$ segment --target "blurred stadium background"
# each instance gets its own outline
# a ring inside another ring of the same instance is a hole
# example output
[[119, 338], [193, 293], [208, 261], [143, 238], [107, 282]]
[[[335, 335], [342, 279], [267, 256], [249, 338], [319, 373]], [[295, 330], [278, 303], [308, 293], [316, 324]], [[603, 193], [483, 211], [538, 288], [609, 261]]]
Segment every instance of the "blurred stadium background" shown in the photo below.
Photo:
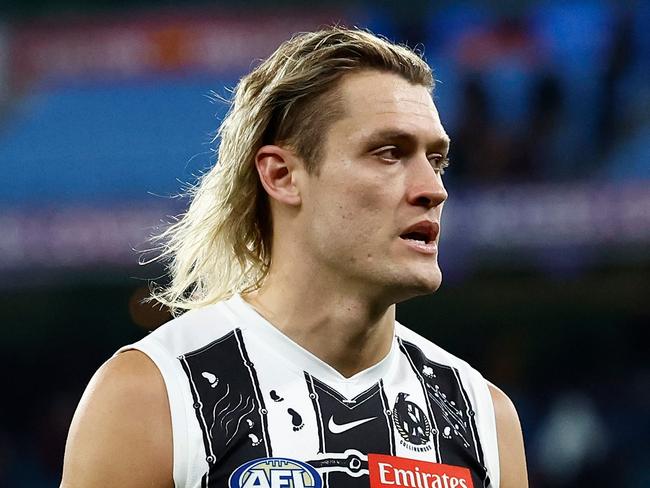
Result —
[[25, 0], [0, 4], [0, 291], [0, 376], [4, 393], [0, 408], [0, 487], [58, 487], [67, 427], [82, 391], [93, 372], [121, 345], [136, 340], [170, 317], [141, 303], [149, 279], [162, 275], [160, 267], [139, 267], [134, 249], [145, 249], [151, 229], [183, 209], [186, 201], [173, 197], [213, 161], [211, 138], [227, 106], [219, 100], [245, 71], [293, 33], [333, 22], [362, 26], [423, 49], [438, 78], [437, 103], [453, 141], [452, 164], [445, 177], [451, 195], [444, 220], [441, 258], [446, 280], [438, 294], [400, 306], [398, 318], [479, 368], [516, 401], [524, 428], [532, 487], [604, 487], [637, 488], [650, 486], [650, 369], [648, 361], [650, 312], [650, 2], [587, 0], [553, 1], [401, 1], [261, 2]]

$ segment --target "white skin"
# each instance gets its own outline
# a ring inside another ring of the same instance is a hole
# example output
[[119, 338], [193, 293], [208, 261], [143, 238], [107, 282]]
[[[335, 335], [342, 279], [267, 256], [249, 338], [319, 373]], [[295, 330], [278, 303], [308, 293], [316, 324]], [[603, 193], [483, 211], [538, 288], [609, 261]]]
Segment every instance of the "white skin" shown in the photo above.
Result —
[[269, 275], [260, 290], [245, 297], [258, 311], [287, 335], [347, 377], [375, 364], [387, 354], [392, 340], [395, 315], [395, 303], [417, 295], [434, 292], [441, 284], [441, 275], [436, 252], [424, 253], [399, 236], [413, 224], [426, 221], [439, 225], [446, 194], [441, 174], [450, 142], [429, 93], [424, 86], [414, 85], [397, 75], [368, 71], [344, 77], [339, 89], [345, 114], [330, 126], [324, 141], [324, 155], [316, 175], [307, 173], [302, 162], [290, 149], [268, 145], [259, 150], [256, 161], [261, 180], [271, 199], [274, 226], [273, 251]]
[[[270, 197], [274, 229], [272, 261], [268, 278], [260, 289], [244, 298], [285, 334], [348, 377], [379, 362], [389, 352], [394, 330], [395, 304], [410, 297], [435, 291], [442, 283], [437, 258], [437, 244], [424, 250], [399, 236], [411, 225], [424, 220], [439, 224], [446, 193], [439, 172], [448, 148], [448, 139], [427, 89], [392, 74], [367, 71], [346, 75], [339, 87], [345, 112], [325, 133], [325, 154], [318, 174], [307, 174], [302, 161], [288, 147], [262, 146], [255, 161], [263, 185]], [[173, 487], [173, 449], [170, 413], [164, 381], [154, 363], [140, 351], [127, 351], [106, 362], [92, 378], [75, 414], [66, 446], [62, 488], [118, 488]], [[528, 487], [521, 430], [514, 406], [503, 392], [489, 384], [495, 410], [501, 472], [500, 488], [523, 488]]]

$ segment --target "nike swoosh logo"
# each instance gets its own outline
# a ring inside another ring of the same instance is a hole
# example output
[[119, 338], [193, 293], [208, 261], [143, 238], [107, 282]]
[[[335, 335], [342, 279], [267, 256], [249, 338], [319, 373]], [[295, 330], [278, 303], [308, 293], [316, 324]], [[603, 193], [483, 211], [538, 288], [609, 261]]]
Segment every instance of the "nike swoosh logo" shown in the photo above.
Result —
[[328, 423], [328, 427], [330, 431], [334, 434], [339, 434], [361, 425], [372, 420], [376, 419], [378, 417], [367, 418], [342, 424], [338, 424], [334, 422], [333, 416], [331, 416]]

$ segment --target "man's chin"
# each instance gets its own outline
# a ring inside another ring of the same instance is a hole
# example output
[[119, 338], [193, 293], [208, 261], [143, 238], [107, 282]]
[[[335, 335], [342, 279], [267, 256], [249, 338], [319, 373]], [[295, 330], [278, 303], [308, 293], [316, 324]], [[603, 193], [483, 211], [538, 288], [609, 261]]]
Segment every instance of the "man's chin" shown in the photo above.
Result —
[[430, 294], [436, 292], [440, 287], [442, 283], [442, 274], [438, 273], [436, 276], [422, 282], [420, 285], [421, 294]]
[[396, 302], [400, 302], [419, 296], [431, 294], [435, 292], [440, 288], [442, 281], [442, 274], [439, 269], [436, 271], [425, 276], [419, 275], [421, 276], [414, 277], [402, 286], [398, 293], [400, 295]]

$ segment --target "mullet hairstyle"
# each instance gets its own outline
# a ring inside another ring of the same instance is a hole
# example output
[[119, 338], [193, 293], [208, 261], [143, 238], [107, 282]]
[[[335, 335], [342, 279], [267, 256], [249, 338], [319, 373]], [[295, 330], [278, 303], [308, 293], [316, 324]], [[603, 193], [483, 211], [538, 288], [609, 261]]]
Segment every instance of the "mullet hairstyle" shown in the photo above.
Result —
[[314, 32], [298, 34], [284, 43], [267, 59], [240, 80], [234, 91], [230, 108], [213, 142], [219, 142], [216, 164], [186, 192], [191, 202], [187, 210], [163, 231], [152, 237], [159, 255], [142, 263], [158, 261], [165, 264], [171, 282], [165, 287], [153, 285], [151, 298], [170, 308], [174, 315], [226, 299], [235, 293], [252, 291], [260, 287], [268, 273], [271, 262], [272, 223], [268, 196], [260, 182], [255, 165], [256, 154], [263, 145], [274, 144], [291, 148], [301, 159], [309, 173], [318, 175], [318, 166], [323, 156], [323, 142], [329, 126], [345, 113], [337, 88], [343, 75], [365, 69], [397, 74], [410, 82], [433, 90], [434, 82], [431, 70], [419, 53], [365, 31], [335, 26]]

